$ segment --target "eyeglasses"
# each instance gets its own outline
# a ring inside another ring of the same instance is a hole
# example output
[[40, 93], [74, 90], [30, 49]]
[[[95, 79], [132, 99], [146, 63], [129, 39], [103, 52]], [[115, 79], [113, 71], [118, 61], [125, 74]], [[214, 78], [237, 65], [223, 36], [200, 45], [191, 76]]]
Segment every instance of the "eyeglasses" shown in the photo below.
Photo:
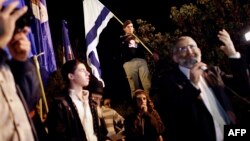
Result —
[[188, 48], [193, 49], [193, 48], [197, 48], [197, 46], [195, 45], [186, 45], [188, 46], [183, 46], [178, 48], [178, 52], [187, 52], [188, 50]]

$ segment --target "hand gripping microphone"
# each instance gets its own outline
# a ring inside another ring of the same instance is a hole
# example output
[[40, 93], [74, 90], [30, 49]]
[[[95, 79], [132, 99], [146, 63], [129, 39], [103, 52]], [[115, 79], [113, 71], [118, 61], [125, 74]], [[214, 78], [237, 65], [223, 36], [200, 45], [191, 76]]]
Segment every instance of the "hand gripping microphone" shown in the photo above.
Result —
[[[192, 58], [191, 62], [193, 65], [199, 62], [197, 60], [196, 58]], [[202, 66], [198, 69], [200, 69], [204, 71], [208, 70], [207, 69], [207, 67], [206, 66]]]

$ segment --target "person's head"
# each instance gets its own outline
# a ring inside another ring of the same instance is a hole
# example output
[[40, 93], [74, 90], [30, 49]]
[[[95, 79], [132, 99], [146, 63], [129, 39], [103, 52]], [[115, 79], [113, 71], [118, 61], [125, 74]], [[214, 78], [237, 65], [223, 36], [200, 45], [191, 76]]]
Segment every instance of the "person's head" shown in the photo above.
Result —
[[101, 100], [104, 92], [104, 88], [102, 82], [97, 79], [94, 75], [91, 75], [91, 78], [88, 88], [91, 94], [92, 98], [98, 105], [99, 106], [100, 106]]
[[27, 12], [28, 9], [27, 6], [22, 7], [17, 10], [15, 9], [18, 7], [19, 3], [19, 1], [11, 1], [7, 6], [3, 6], [5, 0], [1, 0], [0, 3], [0, 15], [2, 20], [0, 22], [0, 34], [1, 38], [0, 47], [2, 50], [8, 44], [13, 36], [16, 27], [15, 25], [16, 21], [23, 15]]
[[111, 99], [109, 98], [104, 98], [103, 101], [103, 106], [110, 108], [111, 108]]
[[187, 36], [183, 36], [179, 38], [178, 38], [174, 46], [173, 51], [173, 59], [175, 63], [177, 63], [182, 66], [188, 68], [192, 68], [194, 64], [201, 61], [201, 52], [197, 45], [197, 44], [191, 37]]
[[68, 61], [64, 64], [63, 65], [61, 69], [61, 72], [63, 79], [69, 87], [76, 86], [80, 87], [84, 87], [88, 86], [89, 82], [89, 76], [90, 74], [87, 69], [85, 64], [84, 63], [79, 61], [80, 60], [72, 60]]
[[125, 33], [125, 35], [132, 34], [133, 34], [134, 30], [133, 24], [131, 20], [126, 20], [123, 24], [123, 29]]
[[[20, 61], [26, 61], [29, 57], [29, 55], [31, 47], [31, 43], [27, 36], [30, 31], [30, 28], [27, 26], [23, 27], [25, 28], [19, 30], [19, 32], [14, 32], [13, 36], [9, 43], [7, 45], [9, 52], [13, 59]], [[19, 44], [16, 44], [16, 42], [19, 42]]]
[[148, 95], [145, 91], [146, 90], [138, 89], [134, 92], [133, 101], [134, 106], [137, 108], [138, 111], [139, 109], [142, 105], [146, 105], [148, 109], [148, 111], [152, 111], [154, 107], [154, 105], [152, 101]]

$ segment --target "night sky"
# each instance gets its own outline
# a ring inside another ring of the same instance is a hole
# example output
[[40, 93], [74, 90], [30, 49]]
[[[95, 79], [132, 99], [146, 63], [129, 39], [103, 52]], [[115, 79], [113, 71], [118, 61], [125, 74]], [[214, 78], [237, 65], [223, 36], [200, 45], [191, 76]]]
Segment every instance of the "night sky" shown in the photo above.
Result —
[[[97, 49], [102, 70], [102, 76], [105, 82], [105, 92], [109, 97], [114, 98], [118, 102], [130, 97], [130, 91], [126, 77], [122, 67], [122, 63], [119, 59], [120, 54], [119, 51], [119, 38], [123, 33], [121, 24], [113, 17], [106, 28], [105, 28], [100, 37], [100, 41]], [[190, 1], [191, 0], [180, 0], [176, 3], [177, 0], [156, 0], [152, 1], [142, 0], [100, 0], [108, 9], [122, 21], [130, 19], [135, 23], [136, 19], [141, 19], [150, 23], [156, 27], [156, 31], [162, 32], [163, 33], [168, 31], [173, 28], [169, 20], [169, 13], [171, 5], [181, 5], [180, 2], [183, 3]], [[47, 5], [49, 17], [49, 20], [54, 47], [61, 43], [61, 20], [64, 19], [68, 21], [70, 36], [71, 41], [77, 39], [79, 39], [82, 44], [80, 45], [83, 50], [86, 50], [84, 39], [84, 24], [83, 13], [82, 0], [74, 0], [74, 2], [70, 0], [60, 0], [60, 6], [51, 0], [47, 0]], [[74, 49], [74, 45], [72, 45], [73, 51]]]
[[[166, 32], [172, 29], [171, 24], [169, 21], [169, 13], [171, 5], [175, 5], [179, 6], [184, 3], [188, 3], [195, 0], [156, 0], [152, 1], [140, 0], [100, 0], [108, 9], [122, 21], [129, 19], [133, 21], [137, 19], [145, 20], [155, 26], [157, 31]], [[49, 22], [52, 30], [57, 32], [53, 32], [58, 35], [57, 30], [59, 30], [58, 25], [61, 25], [61, 19], [66, 19], [68, 22], [71, 29], [73, 36], [78, 36], [82, 35], [84, 38], [83, 9], [82, 5], [82, 0], [73, 0], [75, 1], [67, 0], [60, 0], [60, 5], [51, 0], [47, 0], [47, 4], [49, 16]], [[110, 22], [109, 26], [115, 24], [119, 24], [116, 20], [114, 23]], [[119, 26], [118, 28], [119, 31]]]

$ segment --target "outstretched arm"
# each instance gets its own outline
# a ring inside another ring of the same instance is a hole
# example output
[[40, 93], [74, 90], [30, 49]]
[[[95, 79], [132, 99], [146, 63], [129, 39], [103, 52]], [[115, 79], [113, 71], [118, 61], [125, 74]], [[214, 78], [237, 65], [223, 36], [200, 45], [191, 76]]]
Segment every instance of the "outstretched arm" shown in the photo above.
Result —
[[233, 43], [228, 32], [224, 29], [221, 31], [219, 31], [218, 37], [220, 41], [221, 41], [225, 44], [220, 47], [220, 48], [229, 58], [230, 63], [232, 72], [233, 74], [233, 86], [232, 86], [237, 93], [242, 96], [250, 96], [250, 80], [249, 71], [247, 68], [246, 62], [245, 62], [241, 59], [240, 53], [237, 52]]
[[221, 45], [220, 48], [225, 54], [229, 57], [235, 56], [237, 53], [236, 51], [233, 43], [228, 32], [224, 29], [218, 32], [220, 33], [217, 35], [220, 41], [221, 41], [225, 44], [223, 45]]

